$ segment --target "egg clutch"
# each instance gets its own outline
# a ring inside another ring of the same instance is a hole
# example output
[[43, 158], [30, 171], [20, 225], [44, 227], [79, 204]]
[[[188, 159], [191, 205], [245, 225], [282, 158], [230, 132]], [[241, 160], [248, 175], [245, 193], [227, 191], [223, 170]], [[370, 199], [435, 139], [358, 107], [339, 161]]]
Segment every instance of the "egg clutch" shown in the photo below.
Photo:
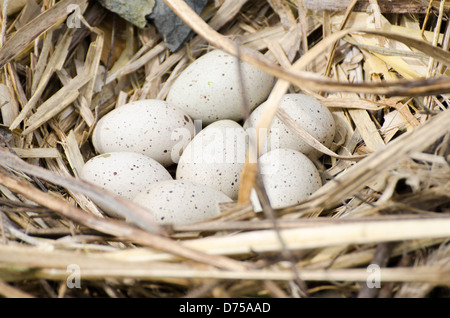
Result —
[[[259, 134], [265, 134], [267, 138], [257, 157], [249, 160], [259, 161], [266, 191], [272, 208], [282, 208], [294, 205], [307, 198], [322, 185], [321, 176], [311, 159], [320, 157], [321, 153], [306, 143], [280, 120], [275, 117], [268, 131], [256, 131], [254, 127], [264, 110], [266, 100], [274, 84], [274, 77], [251, 65], [238, 60], [234, 56], [219, 50], [212, 50], [191, 63], [174, 81], [165, 100], [148, 99], [136, 101], [116, 108], [102, 117], [97, 123], [92, 134], [92, 142], [97, 155], [86, 162], [80, 174], [81, 178], [117, 195], [131, 200], [149, 209], [156, 222], [162, 225], [180, 225], [206, 220], [220, 213], [219, 203], [237, 200], [242, 170], [249, 152], [249, 142]], [[335, 134], [335, 123], [331, 112], [317, 100], [310, 96], [302, 94], [286, 94], [279, 105], [295, 122], [326, 147], [331, 147]], [[263, 210], [253, 189], [250, 198], [255, 212]], [[243, 122], [245, 105], [252, 111], [247, 121]], [[121, 217], [98, 204], [111, 217]], [[173, 168], [175, 172], [169, 174], [169, 168]]]

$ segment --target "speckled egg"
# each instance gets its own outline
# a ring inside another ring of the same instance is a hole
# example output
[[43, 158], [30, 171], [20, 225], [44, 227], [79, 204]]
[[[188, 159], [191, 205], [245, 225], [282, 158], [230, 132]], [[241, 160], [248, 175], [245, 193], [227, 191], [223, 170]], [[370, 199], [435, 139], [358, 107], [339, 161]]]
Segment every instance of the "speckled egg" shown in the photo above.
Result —
[[[261, 171], [265, 189], [272, 207], [273, 208], [282, 208], [294, 205], [309, 197], [314, 192], [321, 187], [322, 183], [320, 175], [317, 169], [311, 160], [303, 154], [297, 151], [291, 149], [279, 148], [266, 153], [259, 158], [261, 167]], [[255, 211], [258, 212], [262, 210], [255, 190], [253, 189], [250, 196], [251, 201]]]
[[192, 223], [208, 219], [217, 215], [220, 213], [219, 203], [232, 201], [231, 199], [223, 193], [209, 187], [188, 181], [177, 180], [155, 183], [136, 196], [133, 200], [136, 203], [151, 210], [156, 222], [162, 225], [172, 224], [173, 225], [179, 225]]
[[[298, 124], [317, 140], [325, 146], [330, 147], [333, 141], [335, 133], [335, 122], [333, 116], [326, 106], [316, 99], [310, 96], [303, 94], [286, 94], [283, 97], [279, 106], [283, 110]], [[278, 148], [287, 148], [299, 151], [313, 158], [320, 157], [322, 153], [309, 145], [295, 132], [290, 129], [279, 119], [275, 117], [272, 122], [267, 137], [267, 142], [261, 149], [260, 154]], [[256, 127], [257, 122], [266, 105], [266, 102], [256, 108], [251, 114], [248, 120], [244, 125], [244, 128], [252, 127]]]
[[[194, 119], [201, 120], [205, 124], [222, 119], [241, 120], [244, 115], [243, 109], [242, 90], [240, 84], [236, 57], [220, 50], [213, 50], [200, 57], [186, 68], [173, 83], [166, 99], [169, 103], [180, 108], [187, 113]], [[248, 102], [248, 106], [252, 109], [265, 100], [270, 92], [274, 81], [273, 76], [245, 62], [241, 62], [244, 87]]]
[[191, 118], [184, 112], [178, 108], [169, 104], [165, 101], [149, 99], [129, 103], [113, 110], [101, 118], [98, 122], [93, 132], [92, 141], [95, 148], [98, 153], [116, 152], [120, 151], [135, 152], [151, 157], [166, 167], [174, 163], [174, 161], [179, 159], [180, 154], [184, 148], [190, 141], [194, 134], [194, 124]]
[[[80, 174], [80, 178], [124, 198], [131, 199], [150, 185], [157, 182], [173, 179], [169, 172], [159, 163], [150, 157], [138, 153], [130, 152], [112, 152], [99, 155], [88, 160], [83, 167]], [[111, 214], [111, 211], [106, 210], [104, 211]]]
[[188, 145], [181, 156], [176, 171], [176, 179], [187, 180], [208, 186], [224, 193], [233, 199], [237, 199], [240, 181], [240, 173], [245, 162], [248, 145], [248, 140], [246, 132], [239, 124], [231, 120], [220, 120], [209, 125], [197, 134], [194, 138]]

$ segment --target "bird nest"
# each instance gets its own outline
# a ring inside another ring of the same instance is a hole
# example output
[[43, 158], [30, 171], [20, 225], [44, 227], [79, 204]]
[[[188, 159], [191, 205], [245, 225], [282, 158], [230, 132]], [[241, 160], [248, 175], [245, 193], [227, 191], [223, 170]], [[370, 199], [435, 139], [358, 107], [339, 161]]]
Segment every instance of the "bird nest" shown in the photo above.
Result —
[[[0, 99], [2, 124], [0, 160], [0, 294], [5, 297], [207, 297], [211, 298], [234, 297], [449, 297], [450, 278], [450, 183], [449, 38], [448, 3], [431, 0], [428, 7], [417, 1], [335, 1], [327, 6], [326, 1], [232, 0], [211, 1], [199, 17], [179, 0], [164, 1], [195, 31], [195, 36], [176, 52], [170, 52], [154, 27], [139, 29], [100, 6], [96, 1], [78, 0], [41, 1], [3, 1], [0, 59], [1, 67]], [[268, 127], [275, 116], [290, 124], [277, 107], [283, 93], [299, 91], [317, 98], [332, 111], [338, 127], [333, 146], [325, 149], [291, 122], [291, 129], [324, 154], [316, 163], [325, 182], [307, 201], [282, 209], [272, 209], [266, 202], [257, 214], [248, 200], [249, 189], [262, 187], [252, 164], [244, 165], [239, 200], [221, 205], [221, 215], [206, 221], [169, 227], [149, 223], [133, 224], [107, 216], [91, 199], [95, 197], [112, 203], [124, 213], [140, 215], [141, 208], [79, 179], [82, 164], [95, 155], [90, 137], [98, 119], [119, 105], [142, 99], [165, 99], [172, 83], [186, 66], [212, 48], [222, 49], [278, 78], [269, 96], [270, 106], [263, 116], [262, 127]]]

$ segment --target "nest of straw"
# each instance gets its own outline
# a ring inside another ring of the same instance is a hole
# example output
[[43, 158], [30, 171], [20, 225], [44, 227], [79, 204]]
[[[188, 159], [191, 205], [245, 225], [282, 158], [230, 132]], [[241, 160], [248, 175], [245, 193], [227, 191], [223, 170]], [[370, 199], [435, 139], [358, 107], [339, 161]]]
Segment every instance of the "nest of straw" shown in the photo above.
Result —
[[[1, 69], [0, 99], [2, 120], [0, 162], [0, 294], [5, 297], [380, 297], [448, 297], [450, 282], [450, 167], [449, 54], [450, 24], [446, 1], [430, 1], [429, 7], [418, 1], [333, 1], [227, 0], [211, 1], [200, 18], [185, 8], [181, 0], [166, 0], [167, 4], [196, 31], [196, 35], [179, 51], [170, 53], [154, 28], [139, 29], [106, 11], [94, 1], [78, 0], [55, 1], [15, 1], [3, 7], [0, 57]], [[95, 196], [110, 200], [129, 213], [139, 213], [139, 208], [79, 180], [78, 173], [84, 162], [95, 155], [89, 136], [97, 120], [118, 105], [145, 98], [164, 99], [172, 82], [185, 67], [213, 47], [223, 49], [276, 76], [278, 80], [269, 97], [272, 106], [263, 116], [267, 127], [275, 115], [324, 153], [318, 165], [325, 181], [323, 187], [309, 199], [295, 206], [273, 211], [266, 204], [264, 213], [255, 213], [247, 199], [248, 189], [261, 186], [251, 164], [244, 167], [239, 201], [223, 206], [219, 217], [199, 223], [168, 228], [135, 225], [107, 217], [89, 198]], [[331, 149], [322, 149], [276, 107], [280, 97], [287, 92], [301, 92], [319, 98], [333, 113], [338, 124], [337, 135]], [[76, 4], [81, 14], [80, 27], [70, 27], [67, 7]]]

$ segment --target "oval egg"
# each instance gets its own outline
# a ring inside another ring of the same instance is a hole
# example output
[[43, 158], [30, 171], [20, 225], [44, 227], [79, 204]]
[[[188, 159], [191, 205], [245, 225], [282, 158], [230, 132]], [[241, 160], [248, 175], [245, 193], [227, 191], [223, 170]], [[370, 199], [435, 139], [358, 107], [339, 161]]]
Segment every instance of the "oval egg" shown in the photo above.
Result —
[[151, 157], [166, 167], [172, 164], [179, 159], [180, 154], [184, 148], [190, 141], [194, 134], [194, 124], [191, 118], [184, 112], [178, 108], [169, 104], [165, 101], [148, 99], [150, 100], [142, 100], [129, 103], [113, 110], [101, 118], [94, 129], [92, 139], [94, 147], [98, 153], [116, 152], [120, 151], [135, 152]]
[[[321, 187], [322, 183], [320, 175], [317, 169], [311, 160], [303, 154], [295, 150], [282, 148], [273, 150], [264, 154], [259, 158], [264, 186], [272, 208], [278, 209], [294, 205], [309, 197], [314, 192]], [[262, 209], [255, 190], [252, 189], [250, 199], [254, 208], [255, 212], [260, 212]]]
[[[150, 185], [157, 182], [174, 179], [163, 166], [153, 159], [142, 154], [131, 152], [113, 152], [103, 154], [92, 158], [85, 163], [80, 174], [80, 178], [124, 198], [131, 199]], [[112, 214], [112, 212], [99, 205], [99, 207], [105, 209], [105, 212]]]
[[[310, 96], [303, 94], [285, 94], [281, 101], [279, 107], [285, 111], [295, 122], [309, 133], [313, 137], [326, 147], [330, 147], [334, 138], [336, 125], [333, 117], [330, 111], [318, 100]], [[300, 136], [285, 125], [279, 118], [275, 117], [273, 120], [267, 135], [267, 140], [265, 144], [261, 149], [260, 155], [268, 151], [279, 148], [286, 148], [298, 151], [313, 158], [319, 157], [323, 154], [305, 142]], [[249, 117], [248, 121], [244, 124], [244, 128], [252, 127], [256, 127], [257, 122], [267, 105], [266, 102], [256, 108]]]
[[155, 183], [136, 196], [133, 200], [136, 203], [151, 210], [156, 222], [162, 225], [179, 225], [192, 223], [208, 219], [217, 215], [220, 213], [220, 208], [219, 203], [232, 201], [231, 199], [223, 193], [203, 185], [197, 184], [189, 181], [177, 180], [172, 180]]
[[[214, 50], [200, 57], [186, 68], [173, 83], [166, 99], [168, 103], [178, 107], [187, 113], [195, 120], [201, 120], [205, 125], [221, 119], [241, 120], [244, 115], [244, 107], [242, 99], [243, 94], [240, 83], [236, 57], [220, 50]], [[274, 80], [273, 76], [248, 63], [241, 62], [242, 73], [245, 92], [248, 108], [253, 109], [266, 99], [272, 87]]]
[[208, 186], [224, 193], [233, 199], [237, 198], [240, 182], [240, 173], [245, 162], [248, 146], [247, 132], [239, 124], [231, 120], [220, 120], [207, 126], [195, 136], [185, 149], [179, 160], [176, 172], [176, 179], [190, 181]]

